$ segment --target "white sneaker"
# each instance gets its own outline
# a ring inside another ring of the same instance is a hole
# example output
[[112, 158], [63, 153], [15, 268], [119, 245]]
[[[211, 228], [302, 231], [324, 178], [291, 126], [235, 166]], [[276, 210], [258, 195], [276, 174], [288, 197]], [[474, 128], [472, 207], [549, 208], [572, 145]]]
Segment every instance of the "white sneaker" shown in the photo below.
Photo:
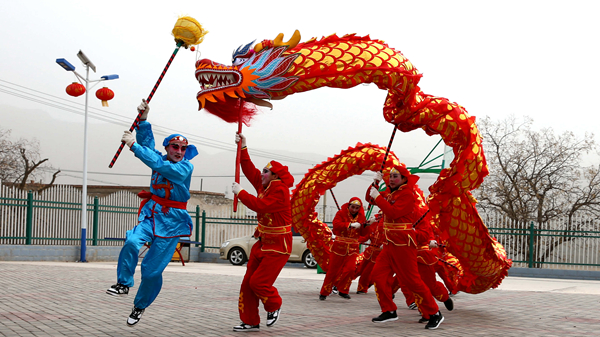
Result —
[[145, 309], [140, 309], [134, 306], [134, 307], [130, 315], [127, 320], [127, 325], [129, 326], [133, 326], [138, 323], [141, 318], [142, 314], [144, 313]]
[[260, 325], [251, 325], [241, 322], [240, 325], [236, 326], [233, 327], [233, 331], [242, 332], [248, 332], [255, 331], [259, 331], [260, 327]]
[[281, 308], [277, 310], [272, 312], [268, 312], [267, 315], [267, 324], [266, 322], [267, 327], [270, 327], [274, 325], [278, 320], [280, 316]]

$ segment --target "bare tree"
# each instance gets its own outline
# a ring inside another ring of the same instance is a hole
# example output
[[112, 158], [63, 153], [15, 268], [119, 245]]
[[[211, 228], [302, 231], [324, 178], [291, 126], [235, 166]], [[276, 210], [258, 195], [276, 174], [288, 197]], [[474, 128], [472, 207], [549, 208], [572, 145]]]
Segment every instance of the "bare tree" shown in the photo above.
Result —
[[46, 189], [53, 185], [60, 170], [56, 170], [48, 164], [48, 158], [41, 159], [39, 149], [39, 142], [35, 140], [20, 139], [16, 141], [10, 141], [11, 130], [6, 130], [0, 129], [0, 180], [6, 182], [11, 182], [21, 189], [25, 189], [26, 185], [29, 180], [36, 180], [44, 176], [49, 172], [53, 172], [50, 183], [38, 191]]
[[[565, 234], [572, 230], [576, 230], [581, 226], [571, 221], [576, 211], [585, 211], [598, 214], [600, 210], [600, 184], [599, 167], [582, 167], [582, 156], [595, 149], [596, 145], [592, 135], [586, 134], [577, 138], [573, 132], [566, 132], [557, 136], [551, 128], [535, 131], [531, 129], [532, 120], [526, 117], [520, 122], [514, 116], [495, 123], [489, 117], [478, 122], [482, 134], [484, 147], [490, 173], [478, 190], [474, 191], [474, 195], [478, 198], [483, 209], [493, 209], [502, 212], [525, 230], [529, 222], [534, 221], [540, 224], [565, 215], [569, 219], [564, 226]], [[552, 246], [544, 247], [544, 253], [539, 257], [541, 262], [551, 254], [553, 249], [570, 238], [564, 236], [562, 241], [557, 241]], [[514, 246], [524, 255], [529, 251], [528, 243], [525, 239], [521, 246]]]

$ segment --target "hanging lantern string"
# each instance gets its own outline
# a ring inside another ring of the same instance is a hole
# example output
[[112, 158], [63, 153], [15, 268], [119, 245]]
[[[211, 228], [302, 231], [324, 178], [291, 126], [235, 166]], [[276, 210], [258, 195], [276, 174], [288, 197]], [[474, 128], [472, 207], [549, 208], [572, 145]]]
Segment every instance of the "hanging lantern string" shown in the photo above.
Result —
[[[202, 28], [202, 26], [194, 19], [190, 17], [182, 17], [178, 19], [172, 32], [175, 38], [177, 44], [175, 49], [148, 97], [145, 101], [149, 104], [163, 78], [180, 48], [182, 45], [186, 48], [190, 45], [198, 44], [203, 41], [204, 36], [208, 32]], [[110, 164], [109, 163], [109, 168], [113, 167], [124, 147], [126, 143], [122, 142], [121, 143]], [[133, 131], [138, 124], [141, 117], [145, 110], [141, 110], [128, 131]]]

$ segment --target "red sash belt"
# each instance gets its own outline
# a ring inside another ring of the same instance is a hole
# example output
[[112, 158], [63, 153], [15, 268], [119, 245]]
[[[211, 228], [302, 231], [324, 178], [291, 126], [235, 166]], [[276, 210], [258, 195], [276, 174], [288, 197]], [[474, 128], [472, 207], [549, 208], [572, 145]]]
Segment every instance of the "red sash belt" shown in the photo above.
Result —
[[143, 207], [148, 201], [153, 200], [158, 204], [162, 206], [163, 213], [167, 213], [169, 210], [169, 208], [187, 209], [187, 202], [180, 202], [167, 199], [159, 197], [155, 195], [148, 191], [143, 190], [138, 193], [138, 197], [142, 198], [138, 212], [138, 216], [139, 216]]
[[389, 230], [412, 230], [412, 223], [398, 223], [388, 222], [384, 222], [384, 230], [388, 231]]
[[291, 225], [272, 227], [265, 226], [259, 223], [257, 228], [260, 233], [269, 234], [278, 234], [276, 235], [282, 234], [286, 234], [291, 232]]
[[356, 238], [350, 238], [338, 236], [335, 239], [336, 242], [347, 244], [359, 244], [358, 239]]

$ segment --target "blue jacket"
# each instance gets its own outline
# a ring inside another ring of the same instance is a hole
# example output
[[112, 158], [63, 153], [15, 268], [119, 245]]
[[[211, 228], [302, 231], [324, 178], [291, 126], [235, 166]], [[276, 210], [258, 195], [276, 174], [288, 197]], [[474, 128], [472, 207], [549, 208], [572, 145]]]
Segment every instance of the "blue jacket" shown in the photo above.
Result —
[[[155, 142], [150, 123], [141, 120], [137, 127], [136, 138], [137, 142], [131, 147], [131, 151], [146, 165], [152, 169], [150, 192], [159, 197], [180, 202], [187, 202], [190, 198], [189, 191], [193, 169], [193, 165], [185, 158], [176, 163], [169, 161], [165, 155], [155, 149]], [[140, 222], [148, 217], [153, 223], [154, 235], [160, 237], [169, 237], [188, 236], [192, 235], [193, 222], [187, 210], [169, 207], [165, 213], [162, 206], [151, 199], [143, 207], [138, 218]]]

